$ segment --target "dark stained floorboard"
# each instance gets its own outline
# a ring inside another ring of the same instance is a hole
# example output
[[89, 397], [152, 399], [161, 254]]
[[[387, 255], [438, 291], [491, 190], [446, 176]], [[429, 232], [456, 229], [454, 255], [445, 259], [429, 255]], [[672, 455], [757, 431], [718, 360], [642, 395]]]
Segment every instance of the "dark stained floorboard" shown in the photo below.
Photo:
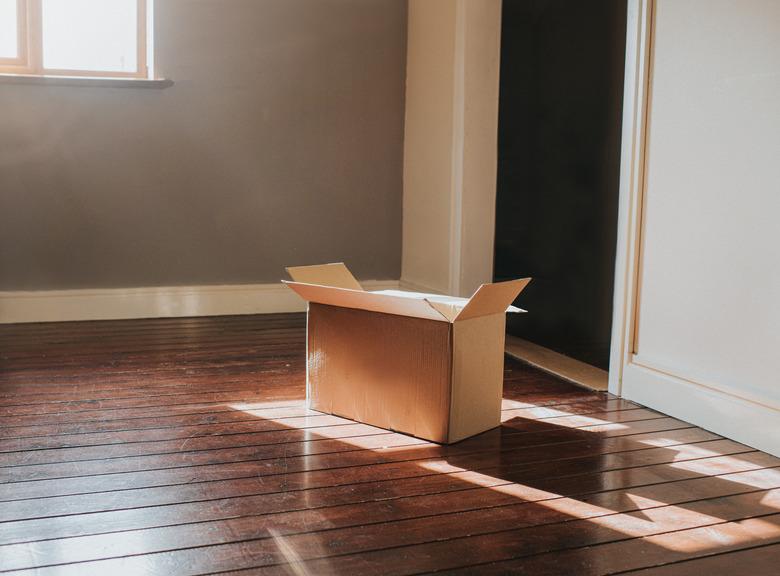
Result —
[[12, 574], [417, 574], [438, 571], [456, 574], [640, 574], [672, 576], [704, 572], [775, 574], [780, 538], [780, 460], [625, 400], [577, 388], [510, 359], [506, 365], [502, 427], [452, 446], [442, 446], [305, 409], [304, 316], [269, 315], [0, 326], [0, 572]]

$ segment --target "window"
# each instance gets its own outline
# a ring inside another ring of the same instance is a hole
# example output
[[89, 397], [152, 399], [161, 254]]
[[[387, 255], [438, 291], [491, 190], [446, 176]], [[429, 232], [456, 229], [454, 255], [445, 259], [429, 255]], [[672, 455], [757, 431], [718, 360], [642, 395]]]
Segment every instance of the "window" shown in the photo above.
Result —
[[147, 5], [152, 0], [0, 0], [0, 72], [52, 76], [86, 76], [140, 78], [148, 78], [147, 53]]

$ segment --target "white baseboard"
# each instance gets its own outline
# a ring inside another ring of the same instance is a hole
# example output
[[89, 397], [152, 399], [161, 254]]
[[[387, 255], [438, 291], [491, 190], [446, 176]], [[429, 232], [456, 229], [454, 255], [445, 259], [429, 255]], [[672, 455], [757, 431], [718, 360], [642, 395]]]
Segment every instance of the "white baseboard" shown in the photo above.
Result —
[[506, 339], [506, 353], [533, 366], [579, 386], [598, 391], [606, 391], [608, 387], [608, 372], [601, 369], [520, 338], [507, 334]]
[[780, 411], [768, 405], [740, 397], [635, 363], [629, 363], [624, 366], [622, 389], [622, 397], [639, 403], [763, 451], [780, 457]]
[[[156, 287], [43, 291], [12, 291], [0, 292], [0, 324], [64, 321], [201, 316], [293, 312], [305, 311], [306, 303], [290, 290], [280, 283], [276, 284], [188, 286], [184, 287]], [[399, 280], [369, 280], [361, 283], [368, 290], [399, 289]]]

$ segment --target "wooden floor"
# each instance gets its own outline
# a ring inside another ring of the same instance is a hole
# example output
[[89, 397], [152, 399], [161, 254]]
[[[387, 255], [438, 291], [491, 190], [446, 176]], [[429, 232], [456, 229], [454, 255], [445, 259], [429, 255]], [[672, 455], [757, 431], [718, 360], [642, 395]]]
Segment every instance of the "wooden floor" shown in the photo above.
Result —
[[0, 326], [0, 570], [10, 573], [113, 576], [143, 574], [415, 574], [437, 571], [452, 574], [596, 575], [634, 573], [656, 576], [707, 574], [780, 574], [780, 460], [716, 435], [612, 396], [580, 389], [513, 361], [507, 360], [503, 427], [457, 445], [444, 447], [304, 409], [304, 318], [299, 315], [256, 316]]

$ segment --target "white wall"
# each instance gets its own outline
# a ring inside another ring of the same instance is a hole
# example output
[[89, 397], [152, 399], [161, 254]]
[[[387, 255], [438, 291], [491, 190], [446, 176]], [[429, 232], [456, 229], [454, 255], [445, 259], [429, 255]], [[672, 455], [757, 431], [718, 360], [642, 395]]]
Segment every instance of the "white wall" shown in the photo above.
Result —
[[456, 255], [457, 267], [452, 273], [454, 284], [461, 295], [469, 296], [483, 283], [493, 281], [493, 271], [497, 175], [499, 80], [501, 25], [501, 0], [464, 0], [463, 85], [463, 118], [462, 122], [463, 138], [461, 154], [462, 170], [461, 199], [461, 213], [458, 221], [460, 232], [455, 238], [459, 245]]
[[453, 96], [455, 48], [455, 3], [450, 0], [410, 0], [408, 8], [406, 99], [405, 117], [402, 270], [402, 280], [428, 290], [447, 292], [449, 288], [450, 199], [452, 191]]
[[496, 173], [501, 0], [410, 0], [408, 12], [408, 27], [403, 217], [402, 278], [407, 287], [470, 296], [480, 284], [492, 281]]
[[765, 450], [780, 453], [780, 285], [780, 169], [780, 2], [773, 0], [659, 0], [655, 3], [647, 133], [644, 203], [634, 337], [623, 381], [623, 394]]

